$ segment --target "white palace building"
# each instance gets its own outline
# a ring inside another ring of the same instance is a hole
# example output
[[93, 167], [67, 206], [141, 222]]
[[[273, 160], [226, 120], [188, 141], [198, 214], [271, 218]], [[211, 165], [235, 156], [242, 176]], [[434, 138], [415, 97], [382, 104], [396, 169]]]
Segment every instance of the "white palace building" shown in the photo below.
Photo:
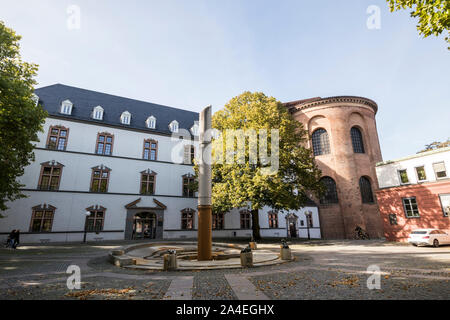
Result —
[[[197, 235], [197, 196], [190, 188], [194, 173], [192, 161], [198, 146], [198, 113], [57, 84], [35, 90], [37, 100], [48, 113], [43, 132], [39, 133], [39, 141], [35, 147], [35, 161], [25, 169], [25, 174], [18, 180], [24, 185], [23, 192], [27, 197], [7, 204], [10, 209], [1, 213], [6, 217], [0, 221], [0, 233], [3, 239], [14, 229], [21, 230], [21, 243], [72, 242], [133, 239], [194, 239]], [[279, 212], [266, 208], [259, 213], [261, 232], [262, 237], [302, 237], [321, 238], [318, 209], [312, 201], [306, 208], [291, 212]], [[252, 237], [250, 212], [245, 209], [235, 209], [228, 213], [213, 216], [213, 238]], [[180, 135], [174, 140], [173, 134]]]

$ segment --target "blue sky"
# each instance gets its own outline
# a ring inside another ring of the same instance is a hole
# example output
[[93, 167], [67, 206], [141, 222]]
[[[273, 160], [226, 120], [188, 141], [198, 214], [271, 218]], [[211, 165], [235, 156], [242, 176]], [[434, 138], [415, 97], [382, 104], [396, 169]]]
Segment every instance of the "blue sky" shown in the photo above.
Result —
[[[271, 1], [261, 0], [214, 0], [114, 1], [17, 0], [0, 2], [0, 19], [22, 36], [22, 53], [24, 60], [40, 64], [38, 80], [40, 86], [60, 83], [196, 111], [210, 104], [217, 111], [231, 98], [245, 91], [261, 91], [284, 102], [318, 96], [352, 95], [363, 96], [374, 100], [380, 105], [377, 121], [382, 152], [385, 160], [406, 156], [421, 150], [426, 143], [445, 140], [450, 137], [449, 51], [443, 37], [422, 39], [415, 28], [416, 22], [407, 11], [390, 13], [385, 0], [314, 0]], [[68, 5], [77, 5], [81, 11], [81, 29], [70, 30], [67, 26]], [[366, 11], [371, 4], [381, 8], [381, 29], [367, 29], [366, 22], [370, 15]]]

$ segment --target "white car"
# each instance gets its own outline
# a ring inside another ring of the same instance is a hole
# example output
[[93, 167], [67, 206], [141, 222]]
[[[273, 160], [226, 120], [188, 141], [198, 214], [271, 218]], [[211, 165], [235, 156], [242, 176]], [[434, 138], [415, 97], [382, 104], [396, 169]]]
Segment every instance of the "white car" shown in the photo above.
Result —
[[444, 231], [437, 229], [418, 229], [413, 231], [412, 231], [408, 239], [408, 242], [415, 246], [421, 245], [438, 247], [439, 245], [450, 244], [450, 237], [448, 233]]

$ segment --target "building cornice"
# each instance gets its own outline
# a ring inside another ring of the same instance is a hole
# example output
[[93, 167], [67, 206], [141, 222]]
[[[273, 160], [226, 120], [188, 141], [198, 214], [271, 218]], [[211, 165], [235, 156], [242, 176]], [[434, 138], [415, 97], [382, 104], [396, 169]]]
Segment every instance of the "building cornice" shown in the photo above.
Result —
[[371, 108], [374, 112], [376, 114], [378, 110], [378, 106], [377, 103], [370, 99], [362, 97], [352, 96], [333, 96], [335, 97], [320, 98], [316, 98], [296, 101], [284, 103], [285, 107], [287, 107], [290, 112], [293, 113], [309, 108], [323, 105], [339, 103], [350, 103], [354, 104], [365, 105]]

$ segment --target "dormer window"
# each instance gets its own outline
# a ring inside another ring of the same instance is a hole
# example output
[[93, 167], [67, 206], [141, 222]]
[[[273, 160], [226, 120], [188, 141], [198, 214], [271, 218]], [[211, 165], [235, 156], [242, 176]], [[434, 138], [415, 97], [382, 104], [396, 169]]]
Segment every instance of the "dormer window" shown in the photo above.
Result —
[[61, 109], [60, 111], [62, 114], [71, 115], [72, 111], [73, 103], [69, 100], [64, 100], [61, 105]]
[[39, 100], [39, 96], [35, 95], [37, 94], [32, 94], [32, 97], [31, 98], [35, 104], [35, 106], [38, 106]]
[[96, 120], [103, 120], [103, 116], [104, 110], [101, 106], [98, 106], [93, 109], [92, 118]]
[[192, 126], [191, 131], [194, 136], [198, 136], [199, 134], [199, 125], [196, 123]]
[[121, 119], [121, 123], [125, 125], [130, 125], [131, 119], [131, 115], [128, 111], [124, 111], [126, 112], [123, 112], [120, 119]]
[[154, 116], [151, 116], [146, 120], [146, 124], [147, 128], [151, 129], [155, 129], [156, 127], [156, 118]]
[[179, 123], [175, 120], [173, 121], [169, 124], [170, 131], [174, 133], [177, 133], [179, 130]]

